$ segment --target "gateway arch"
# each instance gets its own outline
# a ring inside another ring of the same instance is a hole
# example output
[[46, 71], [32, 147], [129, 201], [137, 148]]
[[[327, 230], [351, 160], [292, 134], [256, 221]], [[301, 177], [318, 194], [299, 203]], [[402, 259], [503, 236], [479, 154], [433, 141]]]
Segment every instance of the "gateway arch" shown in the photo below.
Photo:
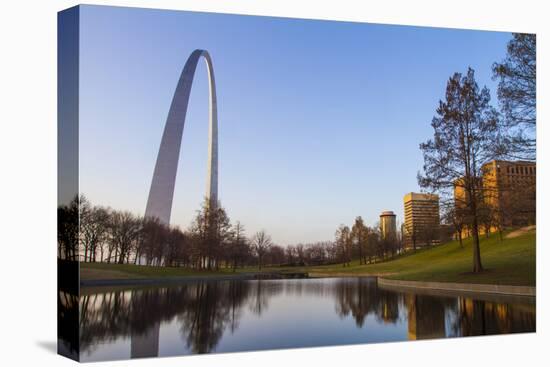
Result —
[[163, 224], [170, 224], [170, 219], [176, 176], [184, 126], [191, 89], [197, 65], [202, 56], [206, 62], [209, 82], [209, 130], [207, 172], [207, 183], [206, 196], [211, 206], [217, 204], [218, 174], [218, 135], [217, 106], [215, 80], [212, 61], [209, 53], [205, 50], [198, 49], [193, 51], [186, 62], [178, 82], [171, 104], [164, 130], [155, 166], [144, 217], [157, 217]]

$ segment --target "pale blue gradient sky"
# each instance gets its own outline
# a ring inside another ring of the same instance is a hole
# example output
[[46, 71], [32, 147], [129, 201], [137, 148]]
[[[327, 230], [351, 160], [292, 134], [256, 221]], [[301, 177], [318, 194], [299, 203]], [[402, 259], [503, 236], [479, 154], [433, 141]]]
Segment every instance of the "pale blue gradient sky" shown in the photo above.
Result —
[[[480, 85], [487, 85], [495, 97], [496, 82], [491, 80], [491, 64], [503, 58], [510, 33], [397, 26], [108, 7], [85, 6], [81, 9], [80, 108], [80, 189], [94, 203], [143, 214], [162, 132], [174, 89], [185, 61], [194, 48], [209, 50], [213, 60], [218, 91], [219, 137], [219, 196], [232, 221], [241, 220], [249, 234], [263, 228], [280, 244], [331, 239], [339, 223], [349, 224], [360, 214], [370, 226], [375, 224], [381, 211], [393, 210], [401, 221], [403, 217], [403, 194], [419, 190], [415, 176], [423, 164], [418, 144], [432, 135], [430, 123], [439, 99], [443, 98], [446, 82], [454, 71], [464, 72], [471, 66]], [[172, 213], [172, 224], [188, 227], [205, 193], [207, 145], [208, 91], [205, 65], [201, 63], [197, 70], [185, 127]]]

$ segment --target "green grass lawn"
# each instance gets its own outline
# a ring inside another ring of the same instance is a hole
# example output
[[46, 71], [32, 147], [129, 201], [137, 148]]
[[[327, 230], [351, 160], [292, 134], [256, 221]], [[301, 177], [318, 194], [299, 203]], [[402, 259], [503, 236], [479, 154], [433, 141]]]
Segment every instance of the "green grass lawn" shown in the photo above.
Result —
[[[307, 272], [314, 276], [356, 276], [379, 275], [391, 279], [433, 281], [535, 286], [536, 278], [536, 237], [534, 229], [515, 238], [505, 238], [502, 242], [495, 233], [488, 238], [481, 237], [481, 256], [485, 272], [476, 274], [472, 273], [472, 239], [465, 239], [461, 248], [457, 240], [431, 248], [408, 253], [392, 260], [371, 265], [359, 265], [358, 261], [352, 262], [351, 266], [344, 267], [340, 264], [336, 265], [303, 267], [269, 267], [261, 270], [265, 272]], [[171, 268], [95, 263], [81, 263], [81, 279], [149, 278], [200, 275], [231, 274], [230, 270], [223, 269], [218, 272], [210, 272], [181, 268]], [[238, 272], [247, 272], [258, 271], [256, 267], [238, 269]]]
[[195, 275], [208, 276], [223, 274], [229, 274], [230, 270], [223, 269], [217, 272], [213, 271], [199, 270], [180, 267], [167, 267], [143, 266], [128, 264], [88, 263], [80, 262], [80, 276], [82, 280], [99, 279], [124, 279], [147, 278], [172, 277], [191, 276]]

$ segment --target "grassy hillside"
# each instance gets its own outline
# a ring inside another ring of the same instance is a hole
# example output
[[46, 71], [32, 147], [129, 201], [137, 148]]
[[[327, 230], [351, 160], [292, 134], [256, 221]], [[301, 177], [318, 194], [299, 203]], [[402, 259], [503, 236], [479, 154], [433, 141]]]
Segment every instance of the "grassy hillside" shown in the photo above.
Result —
[[[307, 272], [314, 276], [357, 276], [378, 275], [393, 279], [453, 282], [517, 285], [535, 285], [536, 277], [536, 261], [535, 230], [532, 228], [515, 236], [510, 236], [501, 242], [497, 235], [481, 239], [481, 256], [485, 272], [478, 274], [471, 273], [472, 263], [472, 250], [471, 239], [464, 240], [462, 248], [456, 240], [433, 248], [419, 250], [415, 253], [409, 253], [393, 260], [371, 265], [359, 265], [357, 261], [348, 267], [338, 265], [307, 267], [274, 267], [261, 269], [265, 272]], [[97, 263], [81, 263], [81, 279], [108, 279], [169, 277], [195, 275], [214, 276], [218, 274], [230, 274], [231, 270], [222, 270], [218, 272], [209, 272], [180, 268], [169, 268]], [[257, 268], [238, 269], [238, 272], [258, 272]]]
[[430, 249], [424, 249], [414, 253], [410, 253], [397, 259], [381, 263], [369, 265], [360, 265], [356, 262], [349, 267], [343, 267], [339, 265], [305, 268], [310, 274], [325, 275], [380, 275], [391, 279], [454, 282], [517, 285], [535, 285], [536, 277], [536, 248], [535, 244], [536, 236], [535, 231], [531, 230], [524, 234], [513, 238], [506, 238], [501, 242], [496, 234], [481, 239], [481, 253], [482, 261], [485, 271], [479, 274], [471, 274], [472, 264], [472, 239], [464, 240], [462, 248], [456, 240]]

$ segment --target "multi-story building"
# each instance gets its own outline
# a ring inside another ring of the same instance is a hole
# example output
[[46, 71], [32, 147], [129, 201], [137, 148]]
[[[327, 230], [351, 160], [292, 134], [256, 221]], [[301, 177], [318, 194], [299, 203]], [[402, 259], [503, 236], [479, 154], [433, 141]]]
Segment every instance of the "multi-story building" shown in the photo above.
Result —
[[[505, 161], [493, 160], [483, 165], [481, 176], [478, 183], [479, 216], [478, 221], [480, 234], [483, 234], [488, 231], [494, 232], [499, 228], [519, 225], [534, 224], [536, 213], [536, 163], [524, 161]], [[469, 236], [471, 229], [468, 225], [468, 205], [470, 199], [462, 184], [462, 178], [455, 181], [454, 197], [456, 210], [465, 216], [463, 235]]]
[[396, 220], [396, 216], [393, 211], [383, 211], [380, 215], [380, 230], [381, 236], [383, 240], [391, 241], [395, 241], [397, 238]]
[[504, 161], [494, 160], [487, 163], [482, 166], [483, 182], [483, 195], [484, 201], [493, 211], [499, 224], [503, 226], [534, 224], [536, 215], [536, 163], [525, 161]]
[[404, 242], [405, 249], [415, 248], [439, 243], [439, 228], [440, 224], [439, 205], [439, 196], [434, 194], [415, 193], [411, 192], [404, 196], [405, 225]]

